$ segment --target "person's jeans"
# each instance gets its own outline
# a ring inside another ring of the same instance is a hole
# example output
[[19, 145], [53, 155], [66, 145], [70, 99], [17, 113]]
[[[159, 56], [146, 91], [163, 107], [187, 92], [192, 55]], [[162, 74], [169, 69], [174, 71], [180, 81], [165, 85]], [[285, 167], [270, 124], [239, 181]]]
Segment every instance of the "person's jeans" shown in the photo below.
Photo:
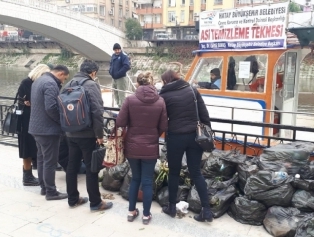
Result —
[[56, 189], [55, 180], [55, 169], [57, 165], [58, 158], [59, 152], [60, 136], [52, 135], [42, 136], [44, 135], [33, 135], [36, 142], [37, 150], [37, 166], [39, 182], [42, 189], [46, 189], [46, 196], [53, 196], [57, 193]]
[[96, 144], [96, 138], [80, 138], [68, 137], [69, 153], [69, 159], [66, 174], [66, 178], [68, 198], [68, 204], [71, 206], [75, 205], [79, 199], [79, 193], [77, 187], [77, 178], [78, 170], [81, 164], [82, 156], [86, 167], [86, 184], [90, 202], [90, 207], [98, 206], [102, 202], [99, 189], [98, 178], [98, 173], [91, 173], [91, 163], [92, 153], [95, 148]]
[[128, 90], [127, 89], [128, 83], [128, 79], [127, 77], [123, 77], [118, 79], [113, 79], [112, 83], [112, 87], [115, 89], [121, 90], [123, 91], [113, 91], [114, 93], [114, 98], [119, 108], [121, 108], [122, 105], [126, 97], [126, 93], [124, 91]]
[[150, 216], [150, 210], [152, 201], [153, 193], [153, 182], [154, 170], [157, 159], [138, 159], [128, 158], [132, 173], [132, 179], [129, 191], [129, 211], [135, 211], [136, 205], [140, 184], [142, 184], [143, 198], [143, 216]]
[[195, 142], [196, 133], [182, 134], [174, 134], [168, 133], [167, 138], [167, 157], [169, 169], [168, 189], [169, 191], [169, 202], [172, 204], [176, 204], [177, 193], [179, 184], [181, 165], [184, 152], [186, 153], [188, 169], [192, 180], [194, 181], [196, 188], [200, 198], [202, 207], [209, 207], [209, 201], [207, 193], [207, 185], [204, 178], [201, 173], [201, 160], [203, 152], [202, 148]]

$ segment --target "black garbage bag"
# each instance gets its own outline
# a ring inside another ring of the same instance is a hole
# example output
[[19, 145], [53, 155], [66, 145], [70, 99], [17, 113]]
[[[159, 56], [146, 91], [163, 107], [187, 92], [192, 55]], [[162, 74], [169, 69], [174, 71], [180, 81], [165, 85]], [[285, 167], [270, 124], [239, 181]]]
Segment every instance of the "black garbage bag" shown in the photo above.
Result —
[[109, 169], [108, 171], [110, 176], [114, 178], [112, 179], [119, 180], [123, 180], [126, 175], [128, 172], [130, 168], [128, 161], [126, 161], [123, 163], [110, 168]]
[[130, 169], [127, 174], [124, 178], [122, 185], [120, 189], [120, 192], [119, 193], [124, 199], [129, 200], [129, 190], [132, 178], [132, 174], [131, 169]]
[[258, 193], [254, 193], [254, 194], [248, 196], [250, 200], [251, 199], [259, 201], [265, 205], [265, 206], [269, 207], [277, 205], [279, 206], [288, 207], [291, 205], [291, 201], [295, 190], [291, 185], [292, 184], [284, 184], [274, 189]]
[[246, 195], [251, 195], [256, 193], [260, 193], [265, 191], [274, 189], [284, 184], [289, 183], [293, 181], [293, 177], [288, 175], [287, 176], [280, 179], [279, 179], [275, 177], [275, 173], [270, 171], [258, 171], [256, 174], [249, 177], [245, 186], [244, 191]]
[[314, 214], [311, 214], [306, 217], [301, 220], [303, 221], [300, 221], [294, 237], [313, 237], [314, 235]]
[[258, 166], [250, 160], [247, 160], [246, 162], [237, 166], [238, 177], [239, 177], [238, 185], [241, 191], [244, 192], [244, 188], [247, 182], [248, 178], [254, 174], [256, 174], [259, 170]]
[[282, 143], [275, 146], [275, 147], [279, 148], [290, 149], [302, 149], [310, 153], [314, 152], [314, 144], [310, 142], [291, 142], [293, 143], [286, 144], [282, 144]]
[[243, 164], [247, 160], [247, 156], [242, 154], [241, 154], [240, 150], [229, 150], [228, 152], [227, 150], [224, 156], [221, 156], [221, 159], [228, 162], [239, 164]]
[[292, 206], [300, 210], [301, 211], [309, 212], [313, 212], [314, 210], [314, 192], [301, 190], [297, 190], [294, 194], [292, 200]]
[[[202, 173], [205, 178], [214, 178], [221, 177], [223, 181], [224, 180], [228, 180], [231, 179], [236, 172], [236, 164], [226, 161], [225, 161], [220, 158], [222, 155], [221, 151], [217, 150], [215, 150], [211, 153], [213, 153], [204, 163], [201, 170]], [[217, 156], [220, 155], [220, 157]], [[214, 154], [219, 154], [217, 155]]]
[[189, 209], [194, 212], [198, 213], [200, 212], [202, 207], [201, 204], [199, 196], [195, 186], [193, 186], [190, 190], [187, 200], [187, 201], [189, 204]]
[[122, 185], [123, 180], [121, 179], [115, 179], [109, 174], [109, 170], [107, 167], [105, 170], [104, 168], [103, 175], [102, 186], [105, 190], [114, 191], [119, 191]]
[[[168, 205], [169, 201], [169, 195], [168, 186], [167, 186], [165, 187], [164, 187], [159, 191], [157, 195], [156, 200], [160, 205], [162, 207]], [[187, 200], [189, 193], [190, 188], [186, 186], [179, 186], [178, 189], [176, 202], [184, 201], [188, 201]]]
[[214, 218], [218, 218], [224, 214], [226, 213], [233, 201], [236, 196], [237, 191], [233, 185], [230, 185], [230, 186], [224, 189], [218, 190], [214, 193], [213, 194], [209, 193], [210, 203], [211, 210]]
[[265, 229], [272, 235], [276, 237], [294, 237], [298, 226], [298, 224], [306, 215], [301, 213], [298, 209], [290, 207], [286, 208], [277, 206], [272, 206], [274, 207], [269, 208], [263, 222]]
[[233, 184], [236, 184], [238, 181], [238, 175], [237, 173], [229, 180], [225, 181], [221, 181], [218, 179], [206, 179], [207, 186], [208, 190], [213, 189], [224, 189], [228, 187]]
[[235, 220], [243, 224], [256, 225], [258, 226], [263, 224], [263, 221], [265, 217], [267, 211], [267, 207], [261, 203], [257, 201], [253, 200], [249, 200], [248, 198], [244, 196], [245, 197], [236, 197], [234, 201], [231, 205], [228, 211], [228, 215], [234, 219]]
[[314, 164], [312, 161], [311, 164], [306, 165], [300, 168], [299, 173], [301, 178], [304, 179], [314, 179]]
[[296, 179], [291, 183], [294, 188], [303, 190], [308, 191], [314, 191], [314, 180], [306, 180], [300, 179]]
[[310, 156], [310, 152], [309, 149], [303, 147], [299, 145], [300, 146], [285, 144], [281, 144], [276, 146], [269, 148], [264, 149], [262, 154], [260, 156], [259, 161], [259, 165], [261, 169], [266, 169], [269, 165], [269, 169], [273, 171], [279, 171], [278, 167], [286, 169], [288, 173], [293, 175], [298, 174], [301, 167], [307, 164]]

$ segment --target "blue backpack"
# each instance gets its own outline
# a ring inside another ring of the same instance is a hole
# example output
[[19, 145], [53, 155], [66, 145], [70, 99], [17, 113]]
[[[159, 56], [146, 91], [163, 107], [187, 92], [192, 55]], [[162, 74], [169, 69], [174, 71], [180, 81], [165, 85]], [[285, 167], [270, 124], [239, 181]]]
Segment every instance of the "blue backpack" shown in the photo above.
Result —
[[65, 132], [78, 132], [91, 127], [92, 123], [90, 109], [90, 103], [88, 95], [83, 86], [86, 81], [91, 79], [88, 78], [83, 80], [79, 84], [79, 82], [73, 79], [72, 80], [69, 87], [64, 89], [63, 90], [58, 97], [58, 101], [60, 116], [61, 129]]

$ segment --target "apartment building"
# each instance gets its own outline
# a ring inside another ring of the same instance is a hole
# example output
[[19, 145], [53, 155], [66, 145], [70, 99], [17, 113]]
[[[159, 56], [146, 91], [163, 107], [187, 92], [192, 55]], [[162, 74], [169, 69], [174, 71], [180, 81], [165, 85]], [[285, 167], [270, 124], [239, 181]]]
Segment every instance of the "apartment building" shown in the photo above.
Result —
[[137, 16], [135, 10], [135, 5], [134, 0], [52, 0], [50, 2], [59, 6], [76, 11], [80, 12], [85, 15], [93, 18], [98, 19], [102, 22], [111, 25], [124, 31], [125, 29], [125, 20], [129, 18], [136, 18]]
[[239, 7], [248, 6], [252, 6], [252, 5], [254, 6], [261, 5], [265, 4], [274, 3], [286, 2], [288, 0], [234, 0], [234, 6], [235, 8]]

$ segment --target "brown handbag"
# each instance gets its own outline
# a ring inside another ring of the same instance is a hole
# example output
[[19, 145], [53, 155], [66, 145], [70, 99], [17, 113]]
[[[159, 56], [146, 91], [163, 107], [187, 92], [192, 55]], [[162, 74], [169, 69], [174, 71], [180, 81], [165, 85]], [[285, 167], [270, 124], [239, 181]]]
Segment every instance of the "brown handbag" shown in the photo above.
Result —
[[124, 150], [124, 142], [126, 134], [126, 130], [124, 127], [122, 130], [115, 127], [112, 131], [106, 143], [105, 144], [106, 150], [103, 162], [103, 166], [108, 167], [113, 167], [117, 165], [121, 164], [125, 161]]

